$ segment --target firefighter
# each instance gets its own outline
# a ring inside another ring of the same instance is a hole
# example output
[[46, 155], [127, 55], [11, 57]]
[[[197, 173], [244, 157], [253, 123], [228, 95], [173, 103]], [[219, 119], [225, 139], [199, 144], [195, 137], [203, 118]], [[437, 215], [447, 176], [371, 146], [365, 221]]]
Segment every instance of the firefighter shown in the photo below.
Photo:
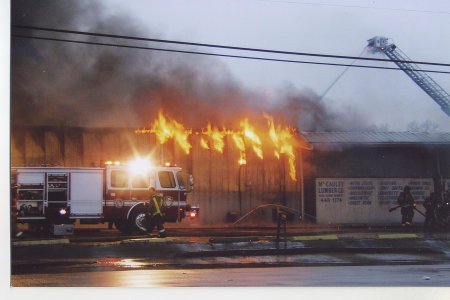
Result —
[[429, 196], [425, 200], [423, 204], [424, 208], [426, 209], [425, 216], [424, 227], [424, 231], [427, 232], [427, 231], [431, 232], [435, 224], [435, 211], [437, 204], [437, 199], [436, 194], [435, 192], [431, 192]]
[[149, 211], [147, 215], [147, 223], [148, 225], [147, 230], [150, 234], [156, 225], [158, 232], [160, 238], [165, 238], [166, 234], [164, 226], [164, 202], [162, 194], [156, 192], [155, 187], [149, 187], [149, 200], [148, 204], [149, 208]]
[[409, 186], [405, 186], [403, 192], [401, 192], [397, 200], [397, 202], [401, 207], [402, 222], [402, 226], [409, 226], [412, 222], [412, 221], [414, 214], [414, 209], [416, 206], [414, 199], [411, 193], [411, 189]]

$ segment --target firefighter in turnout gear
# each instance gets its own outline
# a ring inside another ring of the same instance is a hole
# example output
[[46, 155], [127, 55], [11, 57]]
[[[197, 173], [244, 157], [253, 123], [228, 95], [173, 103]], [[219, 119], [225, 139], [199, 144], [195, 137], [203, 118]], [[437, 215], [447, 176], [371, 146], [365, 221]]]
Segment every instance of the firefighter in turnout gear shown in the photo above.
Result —
[[435, 212], [437, 205], [437, 196], [435, 192], [431, 192], [429, 196], [425, 200], [423, 204], [426, 210], [425, 214], [424, 229], [425, 232], [431, 232], [433, 229], [435, 225]]
[[149, 189], [149, 203], [148, 201], [149, 210], [147, 214], [147, 230], [150, 234], [156, 225], [160, 238], [165, 238], [166, 234], [164, 226], [164, 200], [162, 194], [156, 192], [155, 188], [151, 187]]
[[401, 192], [397, 200], [397, 202], [401, 207], [402, 222], [402, 226], [409, 226], [412, 222], [412, 221], [414, 214], [414, 209], [416, 205], [412, 195], [411, 193], [411, 189], [409, 186], [405, 186], [403, 192]]

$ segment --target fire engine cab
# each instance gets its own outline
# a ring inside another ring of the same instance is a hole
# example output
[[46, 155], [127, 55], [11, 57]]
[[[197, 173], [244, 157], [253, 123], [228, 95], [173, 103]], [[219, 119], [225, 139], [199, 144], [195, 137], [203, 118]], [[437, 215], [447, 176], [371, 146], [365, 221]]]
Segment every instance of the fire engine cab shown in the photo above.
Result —
[[113, 223], [117, 229], [124, 233], [141, 233], [146, 232], [145, 222], [146, 206], [150, 198], [149, 187], [154, 187], [157, 193], [162, 193], [165, 206], [165, 222], [181, 222], [185, 216], [192, 218], [198, 217], [199, 208], [190, 206], [187, 201], [187, 197], [193, 186], [193, 177], [184, 173], [180, 167], [170, 165], [162, 166], [151, 166], [148, 160], [137, 160], [127, 164], [113, 163], [108, 162], [104, 167], [83, 168], [61, 167], [18, 167], [12, 169], [12, 175], [17, 188], [17, 198], [18, 222], [30, 224], [50, 229], [62, 226], [73, 229], [73, 225], [77, 219], [82, 224]]

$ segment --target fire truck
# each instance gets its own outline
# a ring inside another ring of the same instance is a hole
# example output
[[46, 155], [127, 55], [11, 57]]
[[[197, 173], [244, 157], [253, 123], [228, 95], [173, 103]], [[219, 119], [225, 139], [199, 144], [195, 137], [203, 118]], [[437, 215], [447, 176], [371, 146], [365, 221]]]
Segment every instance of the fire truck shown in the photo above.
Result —
[[26, 223], [36, 228], [47, 229], [56, 234], [62, 231], [66, 234], [73, 232], [75, 220], [79, 220], [79, 224], [89, 224], [108, 223], [110, 228], [114, 225], [121, 233], [139, 234], [147, 231], [145, 219], [150, 196], [149, 187], [154, 187], [157, 193], [162, 193], [164, 201], [166, 222], [180, 222], [187, 216], [191, 218], [197, 218], [199, 213], [199, 207], [192, 207], [187, 200], [187, 196], [193, 189], [193, 177], [184, 173], [181, 168], [174, 165], [153, 166], [146, 160], [140, 159], [126, 164], [108, 162], [102, 167], [17, 167], [12, 169], [13, 184], [17, 187], [16, 204], [18, 212], [17, 221], [21, 223]]

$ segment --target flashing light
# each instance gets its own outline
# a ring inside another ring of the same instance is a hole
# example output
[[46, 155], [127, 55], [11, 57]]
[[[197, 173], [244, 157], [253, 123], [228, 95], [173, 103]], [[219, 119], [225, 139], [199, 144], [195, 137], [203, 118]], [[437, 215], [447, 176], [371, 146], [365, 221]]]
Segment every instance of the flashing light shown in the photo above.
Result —
[[107, 161], [103, 164], [110, 166], [114, 165], [116, 166], [120, 166], [121, 164], [121, 162], [119, 161], [114, 161], [114, 162], [109, 160]]
[[190, 217], [192, 218], [196, 217], [197, 214], [196, 211], [192, 211], [191, 213], [190, 211]]
[[170, 162], [166, 162], [165, 165], [166, 167], [170, 167], [171, 165], [171, 163]]
[[245, 159], [241, 158], [241, 160], [240, 158], [238, 162], [239, 164], [240, 165], [243, 166], [241, 165], [246, 165], [246, 163], [247, 163]]
[[66, 209], [63, 208], [59, 210], [59, 214], [62, 215], [66, 215], [67, 212]]
[[152, 168], [152, 164], [149, 159], [137, 158], [134, 160], [129, 162], [128, 165], [129, 170], [133, 175], [138, 176], [143, 176], [147, 174], [150, 170]]

